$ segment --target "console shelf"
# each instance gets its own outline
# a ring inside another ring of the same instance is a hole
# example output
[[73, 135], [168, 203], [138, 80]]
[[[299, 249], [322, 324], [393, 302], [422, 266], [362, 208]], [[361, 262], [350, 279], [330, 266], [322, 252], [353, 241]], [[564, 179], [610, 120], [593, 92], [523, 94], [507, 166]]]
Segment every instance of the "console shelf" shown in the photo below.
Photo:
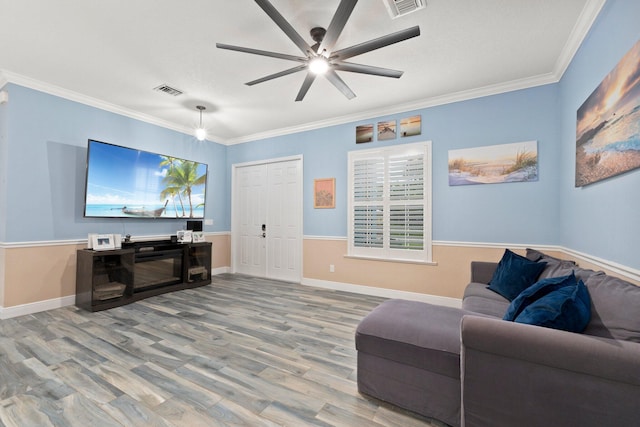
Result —
[[124, 305], [152, 296], [183, 289], [198, 287], [211, 283], [211, 243], [207, 242], [183, 244], [166, 241], [143, 241], [124, 244], [122, 249], [103, 251], [85, 249], [77, 250], [76, 303], [78, 307], [91, 311], [103, 310]]

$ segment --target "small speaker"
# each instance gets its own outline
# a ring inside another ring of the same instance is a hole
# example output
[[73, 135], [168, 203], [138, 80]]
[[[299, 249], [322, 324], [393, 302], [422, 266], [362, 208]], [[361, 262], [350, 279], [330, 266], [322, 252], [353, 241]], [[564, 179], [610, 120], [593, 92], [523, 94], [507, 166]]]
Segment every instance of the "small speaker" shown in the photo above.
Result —
[[203, 221], [189, 220], [187, 222], [187, 230], [196, 231], [203, 231]]

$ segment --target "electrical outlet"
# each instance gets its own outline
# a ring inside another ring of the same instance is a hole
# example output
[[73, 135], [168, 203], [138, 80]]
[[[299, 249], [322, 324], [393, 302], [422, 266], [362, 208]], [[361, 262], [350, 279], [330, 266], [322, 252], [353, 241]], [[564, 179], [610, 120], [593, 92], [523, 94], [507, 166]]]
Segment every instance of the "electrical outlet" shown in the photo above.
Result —
[[205, 225], [210, 226], [214, 225], [213, 224], [213, 219], [205, 219]]
[[329, 271], [330, 273], [334, 273], [335, 271], [335, 266], [332, 264], [330, 264], [329, 267]]

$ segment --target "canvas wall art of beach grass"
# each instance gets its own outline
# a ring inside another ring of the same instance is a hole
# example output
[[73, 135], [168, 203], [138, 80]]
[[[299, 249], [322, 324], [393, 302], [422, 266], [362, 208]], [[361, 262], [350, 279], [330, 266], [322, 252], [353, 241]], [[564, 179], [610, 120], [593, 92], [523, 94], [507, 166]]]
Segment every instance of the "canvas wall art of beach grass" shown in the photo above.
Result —
[[449, 186], [481, 184], [489, 184], [513, 182], [538, 181], [538, 164], [537, 141], [522, 142], [453, 150], [448, 151]]
[[640, 167], [640, 41], [638, 41], [603, 80], [577, 111], [575, 187], [579, 187], [594, 183], [629, 171]]

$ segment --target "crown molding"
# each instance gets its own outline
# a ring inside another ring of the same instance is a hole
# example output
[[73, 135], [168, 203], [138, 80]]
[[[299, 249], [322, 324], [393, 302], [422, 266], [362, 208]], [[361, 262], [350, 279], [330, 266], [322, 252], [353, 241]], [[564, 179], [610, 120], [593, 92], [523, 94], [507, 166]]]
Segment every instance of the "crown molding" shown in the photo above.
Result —
[[[346, 124], [394, 114], [403, 113], [458, 102], [520, 90], [559, 82], [567, 69], [605, 4], [607, 0], [588, 0], [585, 5], [564, 46], [552, 72], [535, 76], [434, 97], [427, 98], [413, 102], [394, 105], [378, 109], [367, 110], [354, 114], [256, 133], [235, 138], [226, 138], [216, 135], [209, 135], [208, 140], [228, 146], [314, 130], [326, 127]], [[148, 115], [56, 86], [5, 70], [0, 70], [0, 88], [9, 83], [13, 83], [43, 92], [138, 120], [189, 135], [193, 134], [192, 129]]]
[[[308, 131], [366, 120], [377, 117], [401, 113], [494, 95], [555, 83], [559, 82], [559, 76], [553, 73], [541, 75], [487, 86], [440, 96], [432, 97], [415, 102], [399, 104], [378, 109], [367, 110], [354, 114], [282, 128], [235, 138], [225, 138], [210, 134], [208, 140], [228, 146]], [[186, 134], [191, 135], [192, 129], [182, 126], [144, 114], [98, 99], [6, 70], [0, 69], [0, 88], [9, 83], [15, 84], [65, 99], [117, 114], [154, 125]]]
[[575, 25], [572, 30], [562, 51], [556, 63], [554, 70], [554, 74], [558, 76], [558, 81], [561, 79], [590, 30], [605, 4], [607, 0], [590, 0], [585, 5]]
[[[0, 88], [8, 83], [14, 84], [45, 93], [85, 105], [120, 115], [188, 135], [192, 135], [193, 129], [186, 127], [149, 115], [143, 114], [133, 110], [111, 103], [76, 92], [48, 83], [12, 72], [4, 69], [0, 69]], [[207, 140], [216, 142], [220, 138], [215, 135], [209, 135]]]
[[429, 98], [409, 103], [398, 104], [382, 108], [363, 111], [358, 113], [320, 121], [310, 122], [305, 124], [258, 133], [236, 138], [227, 139], [223, 144], [227, 145], [233, 145], [302, 132], [314, 130], [326, 127], [367, 120], [371, 120], [371, 118], [409, 112], [416, 110], [463, 101], [525, 89], [559, 82], [559, 77], [552, 73], [540, 75], [473, 89]]

